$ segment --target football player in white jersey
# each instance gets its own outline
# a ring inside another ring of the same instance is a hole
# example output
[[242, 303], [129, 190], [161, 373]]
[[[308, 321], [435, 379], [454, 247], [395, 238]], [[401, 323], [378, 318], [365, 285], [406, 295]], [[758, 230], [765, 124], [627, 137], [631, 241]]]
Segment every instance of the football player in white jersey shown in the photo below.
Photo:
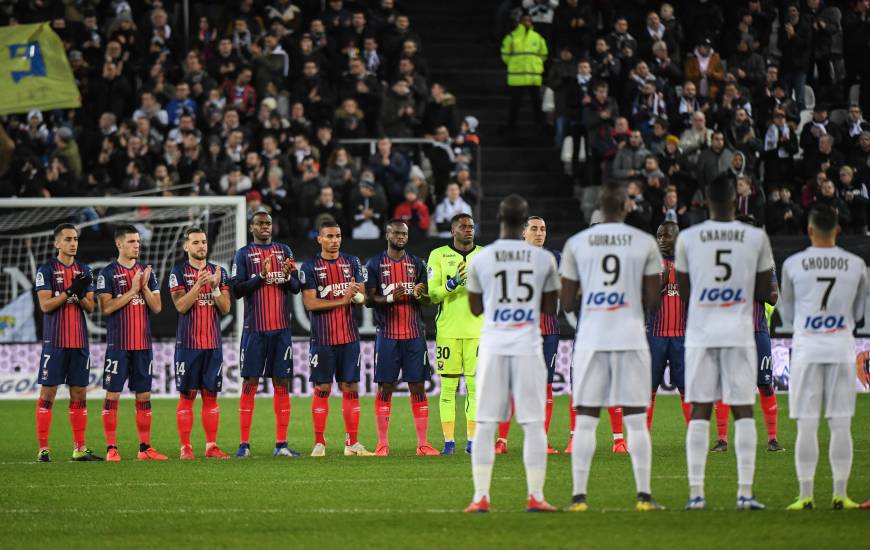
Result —
[[471, 313], [484, 319], [479, 350], [477, 373], [478, 395], [476, 444], [472, 449], [472, 469], [475, 495], [465, 512], [488, 512], [490, 486], [495, 455], [494, 440], [498, 423], [510, 419], [512, 398], [516, 416], [525, 433], [523, 457], [526, 471], [528, 492], [527, 510], [531, 512], [552, 512], [557, 510], [545, 501], [543, 493], [547, 458], [547, 439], [544, 426], [547, 379], [547, 368], [542, 352], [541, 314], [555, 314], [559, 288], [558, 272], [554, 255], [544, 249], [530, 245], [523, 240], [523, 228], [528, 215], [528, 205], [522, 197], [510, 194], [499, 206], [500, 238], [476, 254], [469, 263], [467, 286]]
[[863, 259], [836, 246], [838, 227], [838, 212], [829, 206], [817, 206], [810, 212], [808, 228], [811, 247], [788, 258], [783, 265], [781, 294], [778, 309], [784, 323], [793, 327], [789, 388], [789, 413], [798, 426], [795, 448], [795, 462], [801, 495], [787, 510], [810, 510], [814, 509], [813, 480], [819, 454], [818, 441], [819, 418], [823, 401], [830, 431], [829, 457], [833, 480], [833, 496], [832, 505], [835, 510], [860, 508], [859, 504], [848, 498], [846, 488], [851, 468], [853, 447], [850, 424], [855, 412], [856, 391], [853, 361], [855, 343], [853, 332], [856, 322], [863, 318], [867, 291], [867, 269]]
[[565, 245], [562, 258], [562, 303], [565, 311], [575, 311], [580, 298], [580, 315], [576, 333], [572, 369], [572, 385], [573, 403], [577, 410], [572, 457], [573, 496], [569, 511], [580, 512], [587, 510], [587, 484], [596, 442], [596, 431], [601, 407], [622, 406], [628, 438], [628, 443], [637, 489], [637, 511], [650, 511], [662, 508], [652, 499], [650, 492], [651, 466], [651, 442], [646, 423], [646, 410], [650, 403], [651, 361], [645, 330], [645, 312], [657, 308], [660, 294], [659, 277], [662, 259], [655, 240], [651, 235], [625, 224], [627, 195], [624, 187], [610, 185], [601, 190], [600, 205], [604, 221], [572, 237]]
[[689, 300], [685, 342], [685, 370], [686, 400], [693, 404], [686, 442], [690, 496], [686, 509], [699, 510], [704, 508], [704, 474], [709, 438], [710, 417], [714, 402], [720, 399], [731, 407], [735, 422], [735, 444], [738, 474], [737, 510], [759, 510], [765, 508], [752, 495], [757, 440], [753, 411], [756, 390], [757, 366], [753, 319], [753, 300], [765, 300], [769, 293], [774, 264], [769, 241], [763, 230], [735, 220], [735, 187], [729, 181], [718, 181], [706, 187], [710, 220], [681, 231], [676, 244], [675, 270], [682, 297]]

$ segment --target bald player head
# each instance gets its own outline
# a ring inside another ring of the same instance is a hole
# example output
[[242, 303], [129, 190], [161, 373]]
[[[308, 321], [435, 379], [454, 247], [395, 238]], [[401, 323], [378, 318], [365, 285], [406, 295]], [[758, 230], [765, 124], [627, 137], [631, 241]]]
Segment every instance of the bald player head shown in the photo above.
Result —
[[526, 221], [528, 217], [528, 203], [524, 198], [516, 194], [512, 194], [504, 198], [499, 205], [498, 219], [501, 224], [501, 238], [516, 239], [521, 239]]
[[626, 214], [626, 204], [628, 197], [625, 186], [618, 184], [607, 184], [602, 189], [599, 198], [600, 209], [605, 222], [612, 223], [618, 223], [624, 221]]

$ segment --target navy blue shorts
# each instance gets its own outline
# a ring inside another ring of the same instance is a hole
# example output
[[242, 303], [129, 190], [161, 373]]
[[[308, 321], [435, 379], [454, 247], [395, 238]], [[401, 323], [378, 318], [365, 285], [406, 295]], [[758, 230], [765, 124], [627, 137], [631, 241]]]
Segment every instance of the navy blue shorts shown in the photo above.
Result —
[[663, 383], [665, 369], [669, 367], [671, 384], [677, 388], [681, 393], [685, 391], [684, 337], [666, 337], [649, 335], [648, 340], [650, 349], [652, 378], [652, 390], [656, 391]]
[[107, 350], [103, 378], [103, 389], [110, 392], [122, 392], [126, 382], [130, 390], [134, 392], [150, 392], [152, 384], [152, 373], [153, 355], [151, 349], [143, 350]]
[[557, 354], [560, 338], [559, 334], [543, 335], [543, 350], [545, 363], [547, 366], [547, 383], [552, 385], [554, 378]]
[[242, 378], [291, 378], [293, 371], [293, 359], [292, 338], [291, 331], [283, 330], [266, 332], [248, 331], [243, 332], [241, 343], [240, 369]]
[[769, 333], [762, 331], [760, 332], [755, 332], [755, 338], [757, 353], [758, 367], [757, 384], [759, 387], [773, 385], [772, 345]]
[[387, 338], [378, 333], [375, 348], [375, 382], [393, 384], [399, 381], [400, 372], [403, 381], [407, 383], [420, 383], [431, 379], [431, 368], [429, 362], [427, 343], [424, 337], [400, 340]]
[[222, 351], [220, 347], [213, 349], [193, 349], [176, 347], [174, 358], [175, 382], [177, 391], [182, 392], [204, 389], [215, 393], [220, 391], [222, 386], [222, 368], [223, 364]]
[[360, 382], [360, 346], [359, 341], [338, 345], [322, 345], [311, 341], [309, 351], [310, 381], [316, 384], [330, 384], [334, 381], [338, 382], [351, 383]]
[[60, 348], [44, 345], [42, 351], [41, 362], [39, 372], [38, 383], [47, 386], [54, 386], [65, 384], [72, 386], [86, 387], [89, 383], [90, 356], [88, 348]]

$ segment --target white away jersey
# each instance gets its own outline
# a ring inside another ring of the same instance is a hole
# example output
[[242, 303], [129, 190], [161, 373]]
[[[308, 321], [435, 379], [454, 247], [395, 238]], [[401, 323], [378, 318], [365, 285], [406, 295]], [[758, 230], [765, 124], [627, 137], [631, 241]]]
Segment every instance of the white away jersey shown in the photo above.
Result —
[[763, 230], [738, 221], [724, 222], [710, 220], [680, 232], [676, 244], [675, 270], [689, 275], [691, 290], [688, 306], [685, 347], [731, 347], [754, 345], [753, 307], [756, 273], [772, 270], [774, 265], [769, 239]]
[[484, 308], [480, 347], [498, 355], [536, 355], [541, 353], [543, 342], [541, 332], [541, 301], [543, 293], [560, 290], [560, 283], [554, 255], [545, 249], [533, 246], [521, 240], [499, 239], [473, 256], [469, 265], [467, 288], [470, 293], [482, 294]]
[[582, 294], [580, 300], [580, 315], [574, 344], [586, 350], [603, 351], [648, 349], [642, 300], [643, 276], [661, 275], [662, 259], [655, 240], [651, 235], [622, 223], [601, 223], [571, 237], [565, 245], [561, 261], [562, 278], [579, 282]]
[[855, 343], [853, 333], [855, 322], [863, 317], [866, 297], [868, 291], [866, 266], [863, 259], [838, 247], [824, 248], [811, 247], [788, 258], [783, 265], [779, 303], [776, 307], [785, 324], [792, 322], [793, 329], [793, 347], [802, 360], [815, 363], [853, 363]]

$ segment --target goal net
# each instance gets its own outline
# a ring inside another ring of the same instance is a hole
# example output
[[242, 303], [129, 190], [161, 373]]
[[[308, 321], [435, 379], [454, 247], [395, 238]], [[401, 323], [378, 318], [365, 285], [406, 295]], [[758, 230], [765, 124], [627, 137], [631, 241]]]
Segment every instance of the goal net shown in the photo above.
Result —
[[[15, 199], [0, 201], [0, 342], [7, 343], [35, 342], [40, 329], [37, 323], [39, 315], [32, 289], [37, 267], [55, 256], [53, 228], [60, 223], [68, 222], [76, 225], [80, 232], [78, 259], [97, 271], [117, 257], [113, 236], [114, 228], [122, 224], [132, 224], [139, 230], [141, 239], [140, 261], [152, 265], [164, 289], [173, 264], [185, 259], [181, 245], [184, 229], [191, 225], [201, 226], [206, 231], [209, 242], [209, 261], [222, 266], [229, 272], [235, 250], [246, 244], [246, 207], [243, 197], [138, 197], [130, 198]], [[175, 324], [170, 317], [172, 308], [163, 307], [167, 315], [151, 323], [155, 338], [173, 338]], [[103, 341], [106, 330], [99, 307], [87, 319], [89, 336], [92, 342]], [[234, 340], [240, 336], [241, 314], [223, 318], [222, 333], [225, 340]]]

